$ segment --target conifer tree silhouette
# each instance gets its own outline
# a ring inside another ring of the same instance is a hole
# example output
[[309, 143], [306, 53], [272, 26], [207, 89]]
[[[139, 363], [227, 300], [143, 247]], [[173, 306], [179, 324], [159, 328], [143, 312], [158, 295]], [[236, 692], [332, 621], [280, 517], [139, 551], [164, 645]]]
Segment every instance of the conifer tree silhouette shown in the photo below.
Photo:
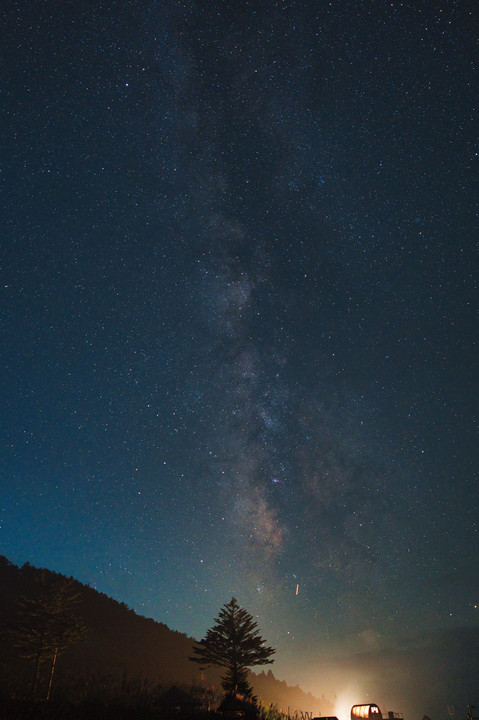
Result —
[[265, 645], [265, 641], [259, 634], [257, 624], [253, 619], [252, 615], [238, 605], [237, 600], [233, 597], [229, 603], [224, 605], [215, 621], [215, 625], [207, 631], [205, 638], [195, 644], [193, 649], [194, 655], [188, 659], [201, 665], [203, 669], [213, 666], [224, 667], [226, 671], [222, 678], [222, 686], [226, 694], [241, 694], [251, 698], [252, 689], [248, 681], [248, 668], [258, 665], [270, 664], [274, 661], [270, 657], [275, 653], [275, 649]]

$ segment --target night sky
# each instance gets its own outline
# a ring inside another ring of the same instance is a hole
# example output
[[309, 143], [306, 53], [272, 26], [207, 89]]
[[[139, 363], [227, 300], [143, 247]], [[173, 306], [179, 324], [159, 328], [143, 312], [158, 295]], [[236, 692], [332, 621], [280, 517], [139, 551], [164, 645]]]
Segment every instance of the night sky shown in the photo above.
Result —
[[472, 2], [235, 0], [112, 2], [10, 2], [2, 7], [1, 174], [1, 385], [0, 551], [16, 564], [30, 563], [73, 576], [170, 627], [200, 639], [231, 595], [257, 617], [261, 632], [276, 649], [276, 676], [331, 696], [342, 688], [320, 686], [315, 661], [402, 646], [442, 630], [479, 626], [478, 338], [478, 237], [477, 42]]

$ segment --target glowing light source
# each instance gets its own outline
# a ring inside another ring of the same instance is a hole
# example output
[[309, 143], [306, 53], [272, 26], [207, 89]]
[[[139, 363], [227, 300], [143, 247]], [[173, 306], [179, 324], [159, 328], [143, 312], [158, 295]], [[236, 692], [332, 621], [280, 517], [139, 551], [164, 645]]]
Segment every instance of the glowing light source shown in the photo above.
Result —
[[351, 709], [351, 720], [355, 720], [357, 718], [362, 718], [367, 720], [371, 720], [372, 717], [375, 720], [382, 720], [382, 714], [379, 708], [376, 704], [366, 704], [364, 705], [354, 705]]

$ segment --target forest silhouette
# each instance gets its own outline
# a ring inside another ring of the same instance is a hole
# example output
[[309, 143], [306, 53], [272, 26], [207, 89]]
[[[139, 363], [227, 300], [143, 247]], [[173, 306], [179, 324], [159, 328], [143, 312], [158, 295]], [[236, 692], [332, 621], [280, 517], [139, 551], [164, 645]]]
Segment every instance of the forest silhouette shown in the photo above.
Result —
[[[130, 718], [205, 717], [218, 706], [222, 698], [221, 673], [219, 668], [202, 669], [188, 659], [193, 655], [195, 639], [170, 629], [163, 623], [138, 615], [126, 605], [84, 584], [45, 569], [38, 569], [27, 563], [20, 568], [11, 563], [6, 557], [0, 556], [0, 650], [1, 664], [0, 691], [0, 720], [27, 717], [55, 717], [87, 718], [97, 716], [101, 707], [101, 717]], [[77, 602], [78, 622], [85, 631], [64, 645], [56, 660], [53, 684], [51, 669], [54, 650], [46, 653], [39, 667], [35, 668], [34, 656], [19, 649], [18, 621], [25, 599], [34, 598], [40, 583], [60, 587], [64, 584]], [[324, 714], [330, 714], [332, 709], [326, 698], [317, 699], [310, 694], [276, 679], [270, 670], [259, 674], [249, 673], [249, 681], [265, 715], [280, 718], [280, 708], [291, 714], [316, 712], [320, 705]]]

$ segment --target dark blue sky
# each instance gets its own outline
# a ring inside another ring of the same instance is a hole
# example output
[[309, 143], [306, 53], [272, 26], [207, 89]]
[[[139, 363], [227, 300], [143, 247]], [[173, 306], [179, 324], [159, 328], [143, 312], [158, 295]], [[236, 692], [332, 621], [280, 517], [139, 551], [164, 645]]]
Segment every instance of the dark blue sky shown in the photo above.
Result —
[[478, 173], [476, 42], [472, 2], [165, 2], [9, 2], [2, 10], [4, 64], [0, 129], [2, 145], [1, 502], [0, 550], [15, 563], [31, 562], [75, 577], [178, 630], [201, 638], [222, 604], [234, 596], [255, 615], [268, 642], [278, 647], [275, 674], [319, 691], [313, 665], [325, 657], [395, 647], [446, 629], [479, 626], [477, 375]]

